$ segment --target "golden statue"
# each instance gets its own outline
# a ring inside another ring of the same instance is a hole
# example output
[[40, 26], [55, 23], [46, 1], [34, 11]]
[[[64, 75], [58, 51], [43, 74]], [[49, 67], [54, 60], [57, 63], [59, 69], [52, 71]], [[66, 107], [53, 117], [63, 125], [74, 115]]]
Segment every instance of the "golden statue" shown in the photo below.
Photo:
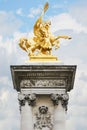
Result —
[[20, 41], [19, 45], [20, 45], [21, 48], [27, 52], [29, 57], [30, 57], [30, 61], [33, 57], [34, 61], [36, 59], [40, 60], [41, 59], [53, 60], [51, 59], [57, 60], [57, 57], [56, 59], [53, 55], [52, 57], [52, 48], [54, 45], [56, 50], [57, 49], [60, 47], [60, 43], [59, 39], [62, 38], [67, 39], [71, 39], [71, 37], [67, 36], [55, 36], [51, 33], [49, 29], [50, 29], [51, 22], [49, 21], [43, 21], [43, 16], [47, 10], [49, 6], [48, 1], [44, 6], [44, 7], [40, 16], [37, 20], [34, 26], [34, 37], [30, 39], [25, 38], [21, 38]]

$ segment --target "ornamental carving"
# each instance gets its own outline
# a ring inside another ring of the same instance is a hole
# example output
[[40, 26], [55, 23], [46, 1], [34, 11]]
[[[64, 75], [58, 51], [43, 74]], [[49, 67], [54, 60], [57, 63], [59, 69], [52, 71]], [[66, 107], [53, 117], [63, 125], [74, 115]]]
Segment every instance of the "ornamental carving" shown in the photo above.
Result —
[[44, 71], [44, 73], [40, 72], [35, 73], [37, 72], [31, 72], [27, 73], [26, 71], [26, 77], [37, 77], [35, 76], [42, 77], [54, 77], [55, 75], [55, 77], [59, 75], [59, 74], [55, 72], [56, 73], [48, 72]]
[[50, 112], [48, 112], [48, 107], [46, 106], [41, 106], [38, 108], [38, 112], [34, 115], [36, 115], [36, 123], [34, 123], [34, 128], [39, 130], [43, 130], [41, 129], [46, 127], [50, 129], [51, 130], [52, 130], [53, 125], [52, 120], [52, 116]]
[[35, 105], [36, 99], [36, 95], [34, 94], [25, 94], [19, 93], [18, 98], [20, 106], [20, 109], [22, 105], [23, 107], [27, 101], [29, 106], [30, 104], [31, 106]]
[[56, 87], [59, 86], [64, 86], [65, 84], [64, 80], [36, 80], [36, 82], [35, 86], [42, 87], [54, 87], [52, 86]]
[[33, 85], [30, 80], [24, 79], [26, 80], [22, 80], [20, 84], [21, 87], [32, 87]]
[[58, 105], [59, 104], [59, 100], [61, 100], [61, 103], [62, 105], [65, 109], [67, 112], [67, 106], [69, 98], [69, 97], [67, 93], [63, 94], [51, 94], [51, 100], [52, 100], [54, 105]]
[[29, 79], [25, 79], [21, 81], [20, 86], [20, 87], [24, 88], [33, 87], [52, 87], [65, 86], [66, 84], [66, 80], [62, 79], [64, 80], [61, 79], [51, 80], [52, 79], [48, 80], [50, 79], [44, 80], [46, 79], [42, 80], [29, 80], [31, 79], [27, 80]]

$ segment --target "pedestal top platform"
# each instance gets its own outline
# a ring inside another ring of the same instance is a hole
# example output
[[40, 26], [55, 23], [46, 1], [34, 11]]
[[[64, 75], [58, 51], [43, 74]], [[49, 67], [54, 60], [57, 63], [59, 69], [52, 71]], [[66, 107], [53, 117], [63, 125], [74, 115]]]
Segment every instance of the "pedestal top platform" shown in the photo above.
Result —
[[21, 89], [30, 89], [28, 88], [35, 89], [53, 89], [51, 88], [56, 89], [65, 89], [67, 91], [71, 91], [69, 90], [73, 89], [74, 79], [75, 78], [76, 66], [74, 65], [66, 65], [50, 64], [51, 63], [46, 64], [46, 63], [42, 65], [41, 62], [40, 64], [30, 65], [32, 64], [28, 65], [15, 65], [17, 66], [13, 65], [11, 67], [11, 71], [12, 77], [14, 88], [15, 89], [18, 91], [21, 91]]

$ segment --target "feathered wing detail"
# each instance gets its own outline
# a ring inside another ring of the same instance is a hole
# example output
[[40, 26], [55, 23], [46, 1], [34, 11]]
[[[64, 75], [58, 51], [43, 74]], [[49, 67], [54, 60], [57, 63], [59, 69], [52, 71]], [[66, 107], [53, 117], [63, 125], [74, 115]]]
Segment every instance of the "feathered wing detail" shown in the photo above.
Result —
[[47, 10], [49, 6], [48, 2], [45, 3], [47, 4], [45, 4], [41, 14], [39, 18], [37, 20], [34, 26], [34, 35], [37, 36], [37, 30], [40, 25], [42, 22], [42, 18], [44, 14]]
[[46, 12], [49, 6], [48, 2], [47, 1], [45, 5], [44, 6], [44, 10], [43, 8], [44, 14]]
[[34, 35], [37, 36], [37, 32], [38, 28], [42, 22], [42, 16], [40, 16], [37, 20], [34, 26]]

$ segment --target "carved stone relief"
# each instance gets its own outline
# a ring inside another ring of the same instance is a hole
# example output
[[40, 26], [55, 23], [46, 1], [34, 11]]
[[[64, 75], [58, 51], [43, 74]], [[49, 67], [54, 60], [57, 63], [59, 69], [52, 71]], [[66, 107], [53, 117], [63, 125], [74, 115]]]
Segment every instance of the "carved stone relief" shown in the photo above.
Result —
[[18, 98], [20, 106], [20, 110], [22, 105], [23, 107], [27, 101], [29, 106], [30, 104], [31, 106], [35, 105], [36, 101], [36, 95], [34, 94], [25, 94], [19, 93]]
[[46, 127], [50, 129], [51, 130], [52, 130], [53, 125], [52, 120], [52, 116], [50, 112], [48, 111], [48, 107], [46, 106], [40, 106], [38, 109], [38, 113], [37, 111], [35, 115], [36, 117], [36, 123], [34, 123], [34, 128], [38, 130], [41, 130]]
[[44, 80], [46, 79], [42, 80], [32, 80], [28, 79], [30, 80], [26, 79], [24, 80], [22, 80], [20, 84], [20, 87], [26, 88], [31, 87], [52, 87], [65, 86], [66, 84], [66, 80], [57, 79], [55, 80], [48, 80], [50, 79]]
[[69, 97], [67, 93], [63, 94], [51, 94], [51, 100], [52, 100], [54, 105], [58, 105], [59, 104], [59, 100], [61, 100], [61, 103], [62, 105], [65, 109], [67, 112], [67, 106], [69, 98]]
[[25, 79], [20, 82], [20, 86], [23, 87], [27, 88], [28, 87], [32, 87], [33, 85], [30, 80]]

